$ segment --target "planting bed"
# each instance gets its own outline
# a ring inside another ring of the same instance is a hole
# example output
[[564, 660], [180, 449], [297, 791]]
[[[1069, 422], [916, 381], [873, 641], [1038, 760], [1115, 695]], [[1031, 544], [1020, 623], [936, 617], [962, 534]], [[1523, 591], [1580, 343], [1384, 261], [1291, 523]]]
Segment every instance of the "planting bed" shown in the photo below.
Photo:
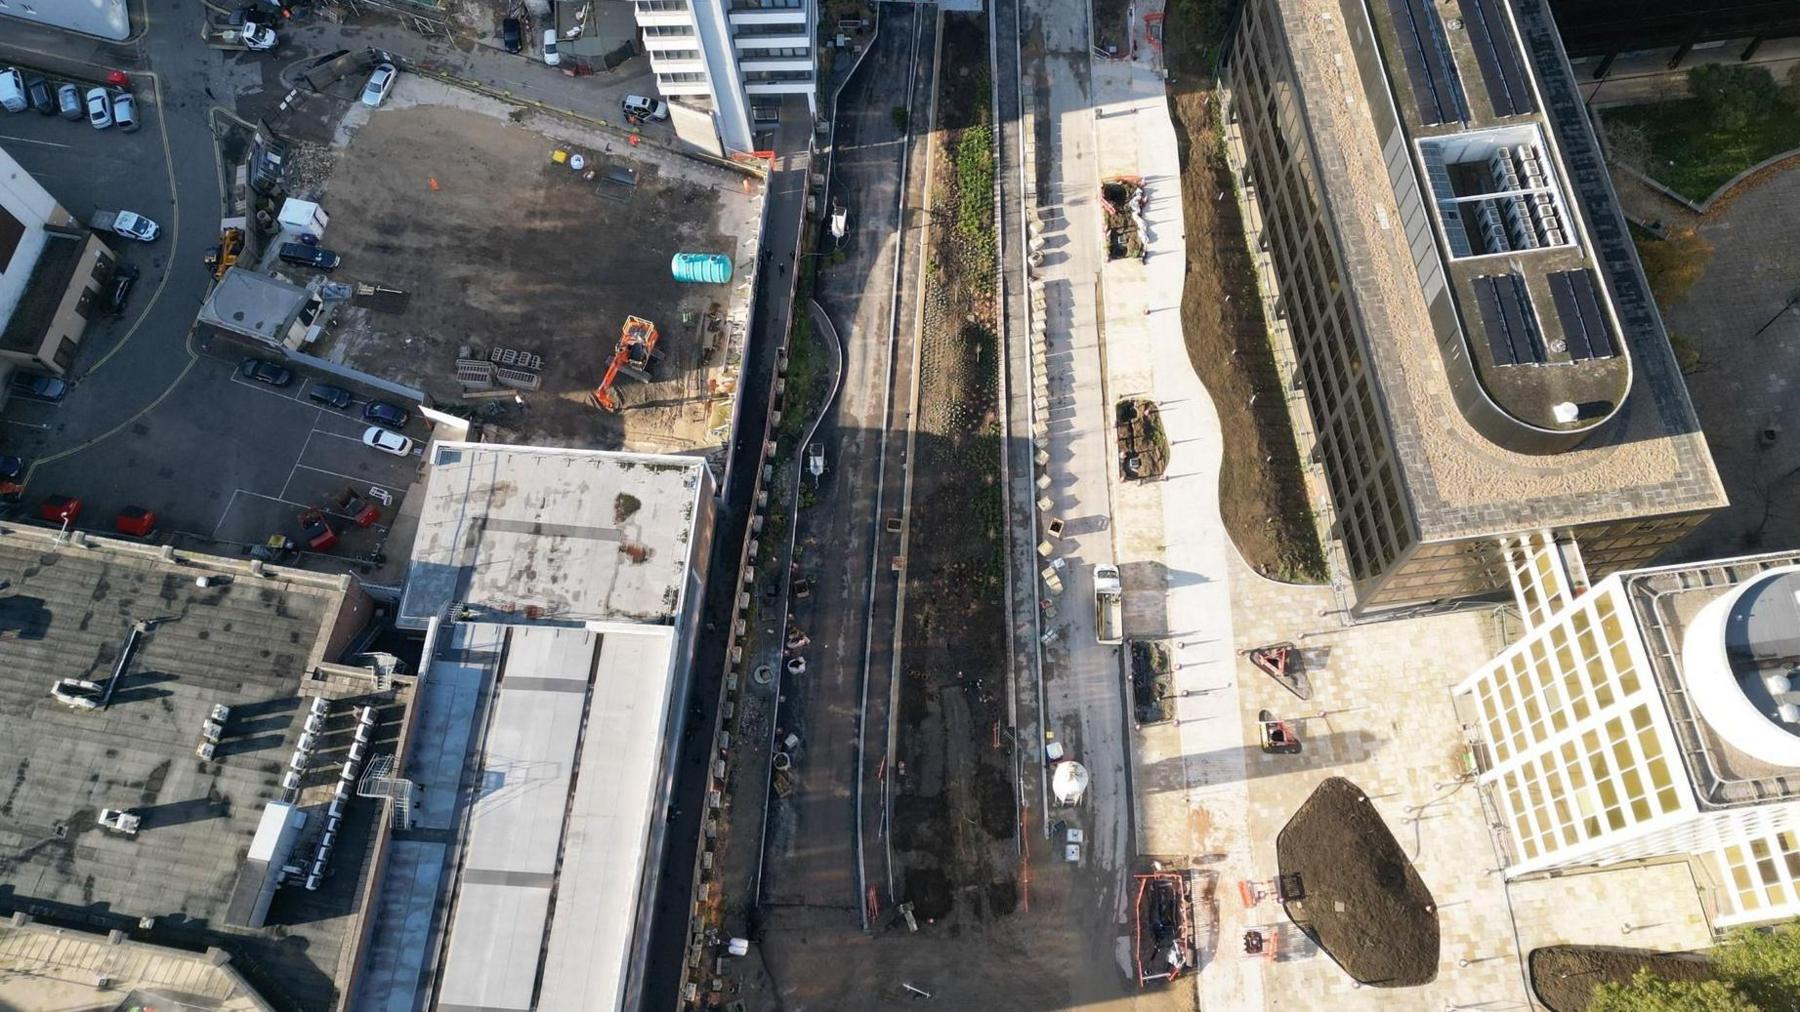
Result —
[[1223, 431], [1232, 435], [1224, 443], [1219, 492], [1221, 513], [1228, 533], [1247, 563], [1264, 576], [1298, 582], [1323, 582], [1327, 576], [1323, 552], [1307, 495], [1283, 386], [1274, 361], [1237, 202], [1217, 197], [1235, 187], [1222, 147], [1212, 67], [1234, 6], [1222, 0], [1187, 0], [1169, 8], [1165, 52], [1170, 73], [1169, 96], [1180, 153], [1187, 260], [1181, 312], [1189, 359], [1211, 395]]
[[993, 228], [993, 164], [985, 15], [947, 14], [943, 21], [940, 90], [933, 143], [928, 273], [920, 345], [919, 395], [902, 634], [893, 843], [904, 895], [921, 921], [954, 917], [982, 919], [1012, 912], [1017, 894], [1012, 867], [1017, 819], [1011, 760], [999, 732], [1006, 719], [1006, 622], [998, 378], [999, 356], [994, 303], [996, 249]]
[[1277, 863], [1282, 876], [1299, 875], [1304, 896], [1283, 903], [1290, 918], [1358, 983], [1380, 987], [1407, 987], [1428, 983], [1436, 977], [1439, 954], [1439, 923], [1431, 894], [1365, 793], [1348, 779], [1333, 777], [1322, 782], [1277, 836]]
[[1704, 957], [1685, 953], [1669, 953], [1608, 947], [1571, 945], [1537, 948], [1528, 955], [1530, 982], [1537, 999], [1553, 1012], [1585, 1012], [1594, 990], [1601, 983], [1628, 983], [1639, 969], [1646, 968], [1665, 980], [1699, 981], [1712, 977], [1710, 964]]
[[1166, 470], [1169, 452], [1168, 442], [1156, 402], [1146, 399], [1120, 401], [1115, 408], [1115, 426], [1119, 452], [1120, 474], [1125, 480], [1159, 478]]
[[1173, 718], [1175, 703], [1172, 686], [1172, 666], [1169, 646], [1163, 641], [1132, 641], [1130, 645], [1134, 721], [1140, 725], [1161, 723]]

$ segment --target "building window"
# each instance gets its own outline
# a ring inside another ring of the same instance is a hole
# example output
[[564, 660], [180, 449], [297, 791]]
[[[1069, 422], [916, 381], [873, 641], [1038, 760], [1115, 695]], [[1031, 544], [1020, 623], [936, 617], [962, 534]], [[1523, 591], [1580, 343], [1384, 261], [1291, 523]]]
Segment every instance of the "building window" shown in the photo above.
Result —
[[678, 72], [676, 73], [660, 73], [656, 75], [659, 84], [670, 84], [703, 83], [706, 79], [706, 75], [702, 72]]
[[683, 49], [679, 50], [648, 50], [654, 61], [696, 60], [700, 58], [700, 52], [696, 49]]
[[[694, 35], [694, 28], [690, 25], [657, 25], [644, 27], [643, 31], [646, 37], [690, 37]], [[640, 5], [640, 10], [644, 8]]]
[[681, 12], [689, 10], [688, 0], [636, 0], [636, 10], [641, 13], [670, 12]]

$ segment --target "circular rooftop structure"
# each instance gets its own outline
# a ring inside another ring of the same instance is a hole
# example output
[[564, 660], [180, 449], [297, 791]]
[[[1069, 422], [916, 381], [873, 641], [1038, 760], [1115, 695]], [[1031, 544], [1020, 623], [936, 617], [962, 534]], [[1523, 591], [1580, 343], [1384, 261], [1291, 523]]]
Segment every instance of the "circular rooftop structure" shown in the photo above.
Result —
[[1732, 748], [1776, 766], [1800, 767], [1800, 565], [1772, 570], [1742, 584], [1702, 608], [1691, 623], [1682, 647], [1683, 672], [1690, 698], [1707, 724]]

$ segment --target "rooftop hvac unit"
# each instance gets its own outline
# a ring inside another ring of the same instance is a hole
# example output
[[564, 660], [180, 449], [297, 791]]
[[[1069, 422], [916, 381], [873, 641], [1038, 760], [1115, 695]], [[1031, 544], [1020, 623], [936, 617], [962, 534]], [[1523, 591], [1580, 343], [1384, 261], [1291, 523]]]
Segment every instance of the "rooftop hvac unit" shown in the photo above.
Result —
[[303, 732], [298, 740], [297, 749], [302, 752], [310, 753], [316, 750], [318, 742], [318, 737], [311, 733]]
[[333, 833], [338, 830], [342, 820], [341, 816], [330, 816], [327, 821], [326, 832]]
[[316, 874], [310, 874], [306, 877], [305, 884], [305, 888], [309, 891], [316, 891], [319, 885], [323, 876]]
[[370, 726], [365, 724], [359, 724], [356, 728], [353, 735], [354, 741], [360, 743], [366, 743], [370, 741], [372, 735]]
[[331, 801], [328, 808], [328, 814], [331, 819], [336, 819], [342, 816], [343, 811], [346, 800], [343, 796], [338, 796]]
[[366, 705], [359, 711], [359, 723], [372, 726], [376, 721], [377, 714], [375, 708], [371, 705]]
[[333, 846], [322, 844], [315, 853], [315, 862], [321, 865], [328, 863], [332, 855]]
[[202, 737], [207, 741], [217, 742], [221, 739], [223, 731], [223, 726], [216, 722], [208, 720], [203, 724], [202, 733]]
[[283, 774], [281, 783], [284, 790], [297, 790], [301, 783], [302, 778], [300, 774], [291, 770]]
[[368, 745], [363, 742], [354, 742], [349, 751], [350, 763], [360, 763], [365, 757], [366, 752]]
[[324, 697], [313, 697], [309, 710], [310, 715], [323, 717], [329, 714], [330, 710], [329, 702]]
[[296, 752], [291, 755], [289, 765], [290, 769], [298, 771], [304, 771], [308, 764], [308, 758], [304, 753]]
[[211, 719], [215, 722], [222, 724], [226, 723], [229, 719], [231, 711], [229, 706], [222, 704], [216, 704], [212, 707], [211, 714]]
[[303, 725], [304, 731], [315, 734], [319, 733], [323, 730], [325, 723], [325, 719], [323, 715], [313, 714], [308, 716]]
[[322, 877], [325, 870], [326, 864], [323, 859], [315, 859], [311, 866], [311, 877]]
[[335, 831], [328, 829], [323, 835], [320, 847], [321, 852], [328, 852], [334, 847], [335, 843], [336, 835]]

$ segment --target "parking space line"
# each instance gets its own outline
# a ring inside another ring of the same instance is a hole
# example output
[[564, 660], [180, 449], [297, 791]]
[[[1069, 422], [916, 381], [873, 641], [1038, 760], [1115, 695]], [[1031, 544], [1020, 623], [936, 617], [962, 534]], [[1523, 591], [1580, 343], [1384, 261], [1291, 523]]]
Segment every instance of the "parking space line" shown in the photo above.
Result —
[[72, 147], [72, 145], [61, 143], [40, 140], [14, 135], [8, 135], [0, 134], [0, 140], [16, 143], [34, 144], [44, 146], [67, 149]]
[[48, 430], [51, 426], [47, 423], [32, 423], [11, 419], [0, 419], [8, 424], [40, 430]]
[[379, 487], [392, 494], [393, 489], [386, 483], [363, 477], [353, 476], [296, 462], [295, 469], [303, 469], [342, 478], [354, 484], [365, 483], [373, 487]]
[[361, 444], [363, 439], [358, 435], [349, 435], [341, 433], [333, 432], [327, 429], [313, 428], [313, 433], [325, 435]]
[[[317, 505], [297, 502], [281, 497], [272, 496], [240, 488], [234, 490], [232, 497], [228, 502], [226, 513], [221, 515], [219, 523], [215, 525], [212, 541], [220, 541], [218, 534], [236, 498], [240, 494], [286, 505], [302, 511], [322, 508]], [[353, 517], [327, 509], [322, 511], [328, 516], [342, 522], [347, 525], [344, 529], [354, 525]], [[380, 532], [384, 535], [391, 529], [385, 525], [375, 524], [363, 529]]]

